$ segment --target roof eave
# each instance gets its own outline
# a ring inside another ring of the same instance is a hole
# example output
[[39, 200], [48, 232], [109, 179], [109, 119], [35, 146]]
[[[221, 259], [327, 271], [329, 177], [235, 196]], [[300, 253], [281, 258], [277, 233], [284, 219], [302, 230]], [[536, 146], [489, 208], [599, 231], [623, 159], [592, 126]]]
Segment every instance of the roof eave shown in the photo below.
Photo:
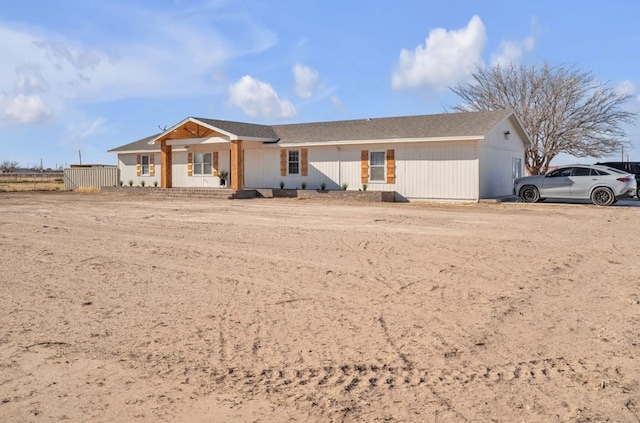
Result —
[[285, 147], [296, 147], [319, 146], [332, 146], [351, 145], [374, 144], [387, 144], [408, 143], [431, 142], [442, 142], [465, 141], [480, 141], [486, 138], [484, 135], [473, 135], [475, 136], [451, 137], [439, 137], [417, 138], [402, 138], [380, 139], [347, 140], [324, 141], [316, 142], [290, 142], [279, 143], [280, 146]]
[[511, 122], [515, 128], [525, 147], [525, 148], [529, 148], [533, 145], [530, 137], [525, 128], [522, 122], [516, 114], [512, 112], [507, 118], [512, 121]]

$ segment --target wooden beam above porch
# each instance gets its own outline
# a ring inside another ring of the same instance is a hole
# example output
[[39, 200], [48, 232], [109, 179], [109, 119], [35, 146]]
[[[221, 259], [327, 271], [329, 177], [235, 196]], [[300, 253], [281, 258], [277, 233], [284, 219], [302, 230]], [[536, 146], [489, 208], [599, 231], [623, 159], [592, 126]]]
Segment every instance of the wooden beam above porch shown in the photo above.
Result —
[[220, 135], [216, 131], [191, 121], [187, 121], [181, 125], [157, 139], [155, 142], [159, 143], [163, 141], [170, 140], [190, 139], [199, 138], [208, 138], [213, 136]]

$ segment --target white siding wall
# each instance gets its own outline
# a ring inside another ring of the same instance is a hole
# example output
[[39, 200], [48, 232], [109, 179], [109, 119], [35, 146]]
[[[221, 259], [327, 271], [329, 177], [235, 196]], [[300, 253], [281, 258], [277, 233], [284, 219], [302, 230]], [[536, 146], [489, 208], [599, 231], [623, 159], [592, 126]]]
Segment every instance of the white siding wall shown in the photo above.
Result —
[[[188, 152], [184, 151], [174, 151], [172, 155], [172, 160], [173, 164], [172, 171], [172, 183], [173, 187], [216, 188], [220, 188], [220, 179], [218, 176], [206, 175], [196, 175], [188, 176]], [[214, 149], [207, 145], [189, 149], [193, 153], [211, 153], [218, 152], [218, 170], [225, 170], [230, 173], [230, 150], [220, 150], [218, 146]], [[230, 186], [229, 176], [227, 180], [227, 187]]]
[[[521, 139], [518, 136], [513, 126], [507, 120], [504, 123], [493, 128], [479, 145], [480, 171], [480, 198], [490, 198], [512, 194], [513, 186], [513, 159], [521, 159], [524, 165], [524, 159], [525, 149]], [[507, 129], [510, 133], [508, 139], [505, 138], [504, 133]]]
[[278, 188], [281, 180], [285, 183], [285, 188], [300, 188], [302, 181], [306, 182], [308, 189], [319, 189], [323, 181], [328, 189], [340, 189], [343, 183], [348, 184], [348, 190], [362, 189], [361, 176], [361, 150], [378, 151], [395, 150], [396, 174], [396, 183], [368, 182], [367, 189], [373, 191], [396, 191], [400, 200], [430, 199], [435, 200], [477, 200], [479, 195], [477, 150], [475, 142], [443, 143], [398, 144], [388, 145], [377, 144], [342, 147], [330, 146], [308, 147], [308, 177], [296, 175], [280, 176], [280, 147], [254, 148], [245, 150], [245, 188]]
[[180, 152], [172, 151], [172, 187], [187, 187], [191, 186], [187, 172], [187, 152]]
[[478, 163], [476, 142], [447, 142], [445, 143], [433, 143], [407, 144], [396, 147], [396, 182], [395, 186], [399, 199], [416, 200], [439, 200], [474, 201], [478, 199]]
[[144, 179], [144, 181], [146, 186], [152, 186], [156, 180], [160, 187], [161, 175], [160, 153], [142, 153], [142, 155], [154, 155], [154, 176], [137, 176], [136, 172], [137, 156], [139, 154], [118, 154], [118, 161], [119, 177], [123, 184], [128, 186], [130, 181], [133, 181], [133, 186], [139, 186]]
[[294, 188], [291, 181], [285, 179], [280, 176], [280, 148], [274, 146], [268, 145], [261, 148], [253, 148], [249, 145], [244, 151], [244, 188], [278, 188], [279, 180], [284, 180], [287, 188]]
[[[308, 148], [308, 176], [293, 175], [281, 176], [280, 171], [280, 153], [282, 146], [266, 146], [262, 148], [245, 148], [245, 188], [279, 188], [281, 180], [286, 188], [300, 188], [305, 181], [307, 189], [320, 189], [322, 183], [326, 183], [326, 189], [339, 189], [340, 168], [339, 163], [340, 153], [336, 147], [322, 147]], [[291, 149], [300, 149], [296, 147]]]

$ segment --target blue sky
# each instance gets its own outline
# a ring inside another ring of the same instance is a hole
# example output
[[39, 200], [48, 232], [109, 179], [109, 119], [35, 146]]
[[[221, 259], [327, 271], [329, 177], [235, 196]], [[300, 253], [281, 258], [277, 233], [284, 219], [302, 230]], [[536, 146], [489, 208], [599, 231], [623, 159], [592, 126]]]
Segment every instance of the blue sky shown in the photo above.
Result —
[[[555, 0], [456, 0], [440, 1], [418, 0], [146, 0], [20, 0], [0, 4], [0, 161], [15, 160], [22, 166], [41, 164], [51, 167], [78, 163], [80, 150], [83, 163], [117, 164], [116, 157], [106, 150], [149, 136], [190, 116], [270, 124], [440, 113], [461, 101], [447, 88], [467, 81], [476, 64], [483, 66], [501, 63], [568, 65], [591, 74], [612, 88], [633, 95], [625, 107], [634, 112], [640, 111], [640, 32], [637, 28], [640, 4], [637, 0]], [[635, 148], [625, 152], [625, 159], [640, 160], [640, 131], [636, 126], [627, 128]], [[560, 156], [555, 164], [575, 159]]]

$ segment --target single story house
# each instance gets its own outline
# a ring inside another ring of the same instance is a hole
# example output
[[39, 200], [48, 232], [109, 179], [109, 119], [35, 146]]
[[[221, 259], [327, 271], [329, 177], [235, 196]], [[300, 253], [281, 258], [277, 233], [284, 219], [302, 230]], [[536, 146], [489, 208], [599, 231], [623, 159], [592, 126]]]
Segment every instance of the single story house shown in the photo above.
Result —
[[147, 185], [159, 184], [163, 188], [181, 187], [214, 188], [229, 186], [235, 190], [269, 188], [300, 188], [304, 182], [307, 189], [365, 189], [395, 192], [396, 201], [426, 200], [471, 201], [511, 194], [514, 179], [522, 175], [525, 149], [530, 146], [530, 140], [520, 121], [511, 110], [471, 112], [278, 125], [268, 125], [189, 117], [161, 133], [109, 150], [118, 156], [119, 179], [126, 184], [131, 180], [138, 186], [142, 180]]

